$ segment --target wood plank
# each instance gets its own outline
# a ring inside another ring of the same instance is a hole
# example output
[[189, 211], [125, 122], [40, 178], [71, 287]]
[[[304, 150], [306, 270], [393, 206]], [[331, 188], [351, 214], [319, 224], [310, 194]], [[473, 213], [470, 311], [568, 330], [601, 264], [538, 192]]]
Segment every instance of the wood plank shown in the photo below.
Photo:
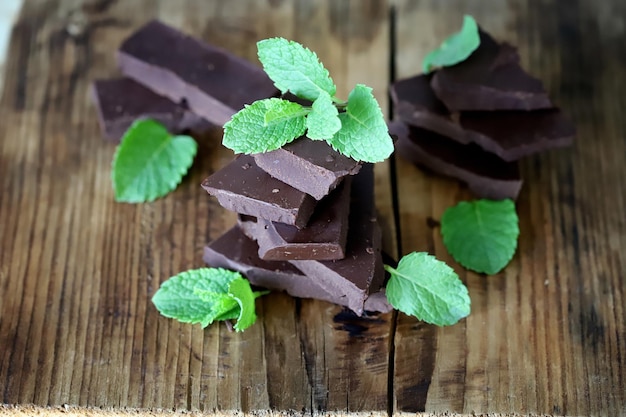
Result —
[[[499, 275], [486, 277], [471, 273], [456, 265], [456, 269], [469, 288], [473, 306], [471, 315], [462, 324], [438, 330], [400, 314], [395, 339], [393, 402], [394, 411], [462, 412], [576, 415], [620, 415], [625, 413], [626, 343], [624, 338], [626, 271], [626, 227], [624, 220], [626, 193], [620, 179], [624, 177], [626, 149], [624, 120], [616, 115], [624, 103], [624, 42], [625, 9], [623, 3], [583, 1], [566, 2], [548, 1], [465, 2], [413, 1], [397, 1], [396, 76], [405, 77], [418, 73], [423, 56], [449, 33], [456, 31], [465, 13], [475, 16], [478, 22], [499, 39], [519, 45], [524, 67], [543, 80], [557, 103], [575, 120], [579, 135], [573, 148], [529, 158], [522, 162], [525, 185], [517, 204], [521, 231], [518, 252], [510, 265]], [[430, 227], [446, 209], [458, 201], [472, 198], [467, 190], [454, 181], [429, 174], [400, 159], [397, 168], [402, 253], [424, 249], [454, 264], [442, 244], [439, 227]]]
[[[113, 147], [101, 139], [88, 91], [91, 79], [116, 76], [113, 52], [124, 38], [153, 16], [249, 59], [256, 60], [256, 40], [271, 36], [282, 36], [300, 41], [316, 51], [332, 74], [344, 98], [356, 81], [370, 85], [386, 108], [386, 85], [388, 78], [388, 8], [385, 2], [281, 1], [251, 1], [228, 2], [145, 0], [128, 2], [60, 0], [27, 0], [13, 34], [0, 113], [0, 311], [0, 402], [10, 404], [60, 405], [69, 404], [85, 407], [150, 408], [189, 410], [299, 410], [380, 411], [386, 414], [389, 344], [393, 314], [358, 319], [334, 305], [273, 294], [259, 302], [260, 322], [242, 334], [228, 332], [222, 324], [204, 330], [160, 317], [149, 300], [162, 280], [181, 271], [201, 266], [202, 246], [232, 225], [235, 218], [199, 188], [200, 180], [232, 159], [232, 153], [220, 145], [220, 131], [201, 138], [199, 155], [189, 175], [172, 195], [147, 205], [114, 204], [109, 179]], [[389, 189], [379, 186], [378, 203], [385, 224], [394, 225]], [[393, 231], [387, 228], [387, 250], [395, 257]], [[378, 169], [377, 184], [389, 182], [388, 170]]]

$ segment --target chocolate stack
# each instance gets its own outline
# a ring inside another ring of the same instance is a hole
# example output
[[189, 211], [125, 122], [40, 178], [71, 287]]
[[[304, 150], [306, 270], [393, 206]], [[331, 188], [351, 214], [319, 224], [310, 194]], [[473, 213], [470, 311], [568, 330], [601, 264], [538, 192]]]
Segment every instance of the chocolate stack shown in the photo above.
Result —
[[574, 126], [550, 100], [541, 82], [528, 74], [521, 68], [516, 48], [506, 43], [498, 43], [490, 35], [480, 30], [480, 45], [465, 61], [429, 74], [422, 74], [395, 82], [389, 90], [394, 106], [394, 122], [390, 123], [390, 131], [398, 136], [396, 147], [400, 154], [412, 162], [438, 173], [456, 178], [466, 183], [477, 196], [491, 199], [516, 198], [523, 184], [517, 162], [520, 158], [542, 151], [571, 145], [575, 132]]
[[[239, 223], [205, 248], [204, 259], [208, 265], [240, 271], [256, 286], [285, 291], [296, 297], [320, 299], [348, 307], [360, 316], [365, 311], [391, 311], [382, 289], [384, 274], [381, 253], [381, 233], [376, 218], [373, 189], [373, 165], [359, 163], [336, 152], [324, 142], [301, 137], [279, 150], [253, 156], [241, 155], [205, 180], [202, 186], [226, 208], [239, 213]], [[138, 118], [152, 118], [164, 124], [170, 132], [201, 131], [215, 125], [221, 126], [237, 111], [256, 100], [279, 95], [273, 83], [261, 69], [223, 50], [199, 41], [157, 21], [151, 21], [125, 40], [118, 51], [118, 65], [125, 78], [95, 81], [94, 95], [104, 136], [118, 141], [127, 128]]]
[[374, 177], [372, 164], [361, 164], [335, 151], [324, 142], [301, 137], [281, 149], [262, 154], [238, 156], [229, 164], [206, 179], [202, 185], [208, 193], [216, 197], [222, 206], [238, 213], [238, 224], [205, 248], [204, 259], [208, 265], [241, 271], [255, 286], [283, 290], [296, 297], [320, 299], [348, 307], [360, 316], [365, 311], [387, 311], [391, 309], [381, 289], [385, 277], [381, 253], [381, 232], [377, 222], [374, 201]]

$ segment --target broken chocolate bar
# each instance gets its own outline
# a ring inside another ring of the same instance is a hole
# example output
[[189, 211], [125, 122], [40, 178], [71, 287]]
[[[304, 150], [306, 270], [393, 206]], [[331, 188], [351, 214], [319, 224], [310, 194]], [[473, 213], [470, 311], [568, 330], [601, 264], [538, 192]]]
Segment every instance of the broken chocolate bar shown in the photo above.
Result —
[[314, 209], [316, 202], [311, 196], [288, 185], [272, 177], [257, 166], [252, 156], [242, 155], [203, 181], [202, 186], [208, 193], [215, 196], [223, 207], [235, 212], [269, 220], [297, 226], [301, 228], [305, 226]]
[[575, 132], [573, 124], [557, 109], [552, 109], [532, 111], [462, 112], [452, 115], [435, 95], [430, 85], [430, 75], [420, 75], [398, 81], [390, 87], [390, 94], [394, 103], [394, 112], [396, 117], [409, 124], [435, 132], [464, 144], [475, 143], [484, 149], [497, 155], [508, 162], [537, 152], [571, 145]]
[[329, 194], [345, 176], [357, 174], [361, 167], [360, 163], [332, 149], [325, 141], [317, 140], [312, 140], [303, 136], [277, 150], [254, 155], [257, 164], [272, 176], [312, 196], [318, 200]]
[[[341, 292], [330, 292], [324, 287], [303, 275], [297, 268], [287, 262], [261, 260], [258, 256], [258, 247], [256, 243], [245, 235], [238, 226], [235, 226], [205, 247], [203, 259], [210, 267], [220, 267], [238, 271], [243, 274], [253, 285], [276, 290], [283, 290], [293, 296], [303, 298], [314, 298], [341, 305], [348, 306], [350, 300], [345, 297]], [[384, 292], [376, 292], [366, 299], [364, 306], [365, 311], [380, 312], [389, 312], [392, 308], [385, 298]]]
[[94, 102], [97, 108], [101, 130], [106, 140], [119, 141], [127, 129], [132, 125], [135, 120], [142, 118], [147, 118], [155, 120], [161, 123], [172, 133], [180, 133], [185, 131], [202, 132], [210, 129], [213, 125], [199, 116], [166, 98], [158, 95], [129, 78], [117, 78], [119, 79], [99, 80], [94, 81], [92, 90]]
[[364, 303], [370, 293], [378, 291], [383, 284], [384, 274], [381, 251], [381, 233], [377, 220], [374, 206], [373, 173], [373, 164], [364, 164], [360, 173], [353, 178], [346, 254], [345, 259], [330, 261], [308, 260], [299, 260], [289, 261], [309, 277], [321, 285], [331, 293], [346, 298], [345, 305], [358, 314], [362, 314], [364, 307]]
[[432, 78], [432, 86], [436, 94], [450, 111], [511, 110], [533, 110], [550, 108], [554, 107], [549, 98], [540, 80], [531, 76], [522, 69], [519, 64], [519, 57], [515, 48], [505, 43], [499, 44], [484, 32], [480, 30], [480, 46], [464, 61], [458, 64], [438, 70]]
[[465, 182], [474, 193], [480, 197], [492, 199], [517, 198], [522, 185], [517, 163], [504, 161], [497, 156], [483, 150], [475, 144], [464, 145], [433, 132], [421, 128], [410, 126], [400, 122], [392, 122], [388, 124], [391, 132], [399, 137], [396, 143], [396, 149], [401, 156], [415, 164], [424, 166], [437, 173], [453, 177]]
[[[259, 256], [265, 260], [334, 260], [344, 258], [350, 206], [351, 177], [348, 177], [330, 194], [318, 203], [306, 227], [299, 229], [294, 226], [258, 219], [257, 228], [253, 233], [259, 246]], [[247, 222], [243, 220], [244, 228]]]
[[118, 51], [118, 64], [123, 74], [146, 86], [161, 95], [168, 97], [177, 103], [185, 102], [192, 111], [209, 121], [221, 126], [230, 119], [232, 115], [244, 106], [257, 100], [277, 95], [278, 91], [263, 70], [255, 65], [224, 50], [200, 41], [158, 21], [151, 21], [125, 40]]

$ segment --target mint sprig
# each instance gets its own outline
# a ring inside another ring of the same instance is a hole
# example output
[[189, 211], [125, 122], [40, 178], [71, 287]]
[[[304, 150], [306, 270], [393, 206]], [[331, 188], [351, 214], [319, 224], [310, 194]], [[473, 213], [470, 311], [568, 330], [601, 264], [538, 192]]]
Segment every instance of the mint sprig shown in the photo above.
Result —
[[134, 122], [124, 135], [116, 151], [112, 164], [112, 183], [116, 201], [121, 202], [134, 203], [149, 202], [165, 195], [176, 188], [190, 167], [197, 151], [197, 144], [191, 137], [182, 135], [178, 136], [171, 135], [163, 125], [153, 120], [147, 119], [141, 119]]
[[277, 149], [292, 141], [305, 133], [306, 127], [305, 113], [301, 105], [277, 98], [271, 98], [257, 101], [250, 105], [246, 105], [243, 109], [234, 115], [224, 126], [223, 144], [237, 153], [261, 153]]
[[493, 274], [500, 272], [511, 260], [516, 250], [519, 233], [518, 218], [513, 201], [509, 199], [497, 201], [483, 199], [469, 202], [461, 202], [455, 206], [447, 209], [444, 213], [441, 220], [441, 231], [444, 244], [454, 259], [466, 268], [482, 273]]
[[443, 41], [439, 47], [427, 54], [422, 63], [422, 68], [424, 73], [428, 73], [434, 68], [451, 66], [461, 62], [468, 58], [480, 45], [480, 38], [478, 25], [472, 16], [464, 15], [463, 24], [461, 30], [451, 35]]
[[204, 328], [217, 320], [230, 320], [237, 319], [234, 329], [241, 332], [251, 326], [256, 320], [254, 300], [258, 297], [267, 293], [265, 292], [253, 292], [248, 281], [242, 277], [240, 273], [220, 268], [201, 268], [180, 273], [166, 280], [152, 298], [152, 302], [163, 316], [175, 319], [183, 323], [200, 324]]
[[309, 107], [275, 98], [257, 101], [238, 112], [224, 126], [223, 144], [237, 153], [252, 154], [275, 150], [303, 135], [306, 131], [309, 138], [327, 141], [335, 150], [358, 161], [378, 162], [387, 158], [393, 152], [393, 142], [388, 133], [382, 112], [369, 87], [358, 85], [351, 92], [347, 103], [336, 97], [336, 87], [328, 72], [319, 60], [316, 54], [298, 43], [281, 38], [272, 38], [257, 42], [258, 56], [265, 71], [282, 93], [290, 92], [300, 98], [313, 102]]
[[452, 325], [470, 314], [470, 299], [467, 289], [452, 268], [443, 262], [424, 252], [412, 252], [401, 259], [396, 269], [386, 264], [385, 268], [391, 275], [386, 288], [386, 293], [388, 300], [394, 308], [428, 323], [441, 326]]

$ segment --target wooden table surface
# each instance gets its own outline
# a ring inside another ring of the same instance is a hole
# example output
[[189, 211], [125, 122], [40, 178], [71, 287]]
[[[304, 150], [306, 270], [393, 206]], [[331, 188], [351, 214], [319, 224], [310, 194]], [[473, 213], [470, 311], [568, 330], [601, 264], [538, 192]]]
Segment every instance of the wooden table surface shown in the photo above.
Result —
[[[626, 415], [626, 46], [626, 3], [620, 0], [366, 1], [315, 1], [27, 0], [13, 31], [0, 106], [0, 402], [16, 414], [25, 405], [90, 407], [220, 411], [369, 412], [379, 416], [399, 412], [606, 415]], [[393, 255], [425, 250], [452, 264], [468, 286], [472, 302], [472, 315], [455, 326], [438, 329], [397, 312], [358, 319], [335, 305], [275, 293], [258, 301], [259, 322], [243, 334], [230, 333], [222, 323], [204, 330], [160, 317], [150, 301], [161, 281], [181, 271], [202, 266], [202, 247], [229, 227], [236, 219], [198, 186], [203, 178], [228, 162], [233, 154], [221, 145], [220, 131], [200, 138], [200, 152], [189, 175], [174, 193], [151, 204], [131, 205], [114, 203], [109, 170], [115, 146], [102, 140], [88, 89], [93, 79], [117, 76], [113, 53], [122, 40], [149, 19], [154, 17], [254, 61], [258, 38], [281, 36], [300, 41], [318, 53], [345, 97], [355, 83], [369, 84], [389, 115], [388, 81], [418, 73], [423, 55], [459, 26], [463, 13], [470, 13], [496, 38], [518, 44], [525, 69], [543, 80], [551, 96], [577, 124], [578, 134], [574, 147], [528, 158], [521, 163], [525, 183], [517, 204], [521, 231], [517, 255], [500, 275], [485, 277], [459, 268], [444, 248], [436, 221], [447, 207], [472, 197], [460, 183], [422, 171], [398, 157], [376, 167], [378, 208], [385, 228], [385, 249]]]

